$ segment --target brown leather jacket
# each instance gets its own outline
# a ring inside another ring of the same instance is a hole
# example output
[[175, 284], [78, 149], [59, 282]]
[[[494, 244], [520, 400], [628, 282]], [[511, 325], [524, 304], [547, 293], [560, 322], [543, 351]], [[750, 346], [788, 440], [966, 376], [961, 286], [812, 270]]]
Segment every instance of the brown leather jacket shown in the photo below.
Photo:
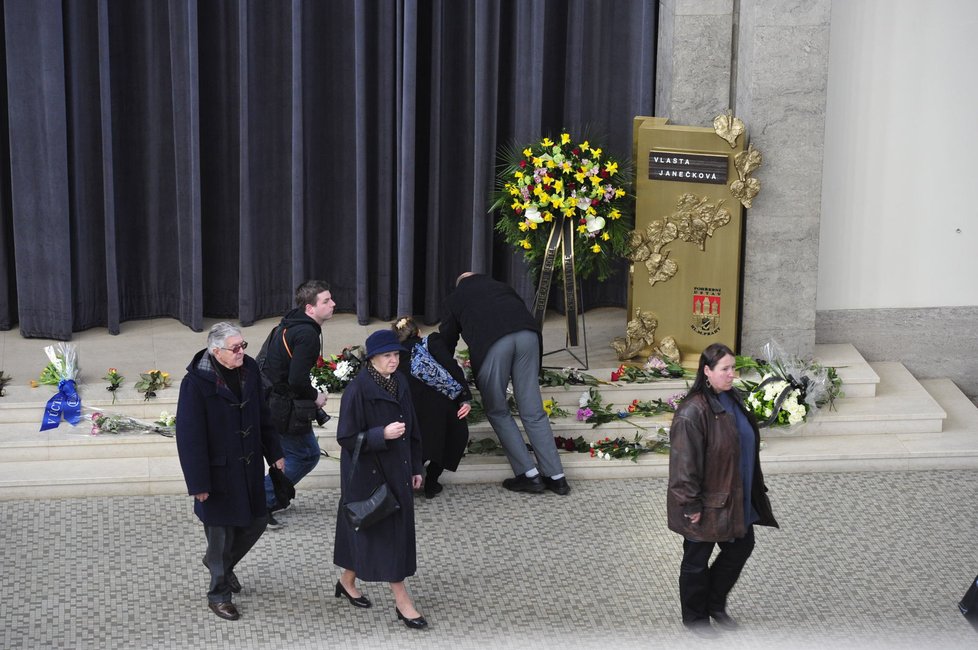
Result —
[[[668, 527], [691, 540], [720, 542], [742, 537], [746, 534], [743, 489], [740, 467], [740, 441], [734, 414], [726, 412], [711, 390], [707, 389], [684, 400], [675, 415], [670, 431], [670, 465], [667, 501]], [[746, 413], [755, 433], [755, 465], [752, 489], [752, 503], [760, 517], [756, 524], [777, 527], [766, 492], [759, 458], [760, 438], [754, 417]], [[687, 516], [701, 512], [700, 523], [692, 524]], [[733, 390], [738, 403], [743, 408], [741, 397]]]

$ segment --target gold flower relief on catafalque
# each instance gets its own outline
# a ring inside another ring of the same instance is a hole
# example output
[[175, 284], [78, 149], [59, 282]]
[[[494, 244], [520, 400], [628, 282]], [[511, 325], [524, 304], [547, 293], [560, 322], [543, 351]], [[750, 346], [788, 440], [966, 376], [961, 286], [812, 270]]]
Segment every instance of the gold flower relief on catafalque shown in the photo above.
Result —
[[649, 284], [654, 286], [658, 282], [664, 282], [672, 278], [678, 270], [678, 264], [669, 258], [669, 251], [664, 249], [666, 245], [678, 239], [690, 243], [695, 243], [701, 251], [705, 251], [707, 237], [712, 237], [717, 229], [728, 224], [731, 219], [731, 214], [723, 205], [723, 200], [711, 205], [708, 198], [686, 193], [679, 198], [676, 213], [651, 222], [644, 232], [633, 231], [630, 242], [631, 246], [630, 259], [634, 262], [644, 262], [649, 274]]

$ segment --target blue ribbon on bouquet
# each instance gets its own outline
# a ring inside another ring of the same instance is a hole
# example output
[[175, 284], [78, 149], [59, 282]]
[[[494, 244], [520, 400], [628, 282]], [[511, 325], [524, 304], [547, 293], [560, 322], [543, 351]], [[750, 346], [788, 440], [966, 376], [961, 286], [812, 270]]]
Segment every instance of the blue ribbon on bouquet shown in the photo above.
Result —
[[58, 392], [48, 400], [42, 420], [40, 431], [57, 428], [62, 418], [74, 426], [81, 420], [81, 399], [77, 392], [74, 380], [60, 380], [58, 387]]

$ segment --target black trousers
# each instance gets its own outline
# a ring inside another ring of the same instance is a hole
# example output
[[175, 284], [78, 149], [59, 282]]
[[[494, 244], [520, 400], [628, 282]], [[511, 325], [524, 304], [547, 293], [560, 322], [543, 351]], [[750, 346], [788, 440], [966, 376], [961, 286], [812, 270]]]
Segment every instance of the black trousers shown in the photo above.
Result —
[[209, 590], [207, 594], [208, 603], [230, 602], [232, 593], [227, 578], [237, 564], [250, 550], [265, 531], [267, 524], [267, 514], [255, 519], [249, 526], [242, 527], [230, 526], [204, 526], [204, 531], [207, 542], [204, 563], [210, 571], [211, 575]]
[[685, 540], [683, 544], [684, 553], [680, 569], [679, 586], [683, 624], [688, 625], [709, 621], [709, 612], [725, 611], [728, 594], [736, 583], [743, 568], [752, 553], [755, 542], [753, 526], [749, 526], [745, 537], [718, 543], [720, 550], [712, 565], [708, 563], [716, 543]]

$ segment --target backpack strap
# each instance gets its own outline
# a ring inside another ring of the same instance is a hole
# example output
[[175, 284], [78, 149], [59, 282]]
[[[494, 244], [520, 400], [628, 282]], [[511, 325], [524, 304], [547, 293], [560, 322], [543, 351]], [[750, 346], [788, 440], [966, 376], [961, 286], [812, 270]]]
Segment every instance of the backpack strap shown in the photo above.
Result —
[[282, 328], [282, 337], [283, 345], [290, 359], [293, 358], [293, 354], [286, 340], [285, 334], [286, 334], [288, 328]]

